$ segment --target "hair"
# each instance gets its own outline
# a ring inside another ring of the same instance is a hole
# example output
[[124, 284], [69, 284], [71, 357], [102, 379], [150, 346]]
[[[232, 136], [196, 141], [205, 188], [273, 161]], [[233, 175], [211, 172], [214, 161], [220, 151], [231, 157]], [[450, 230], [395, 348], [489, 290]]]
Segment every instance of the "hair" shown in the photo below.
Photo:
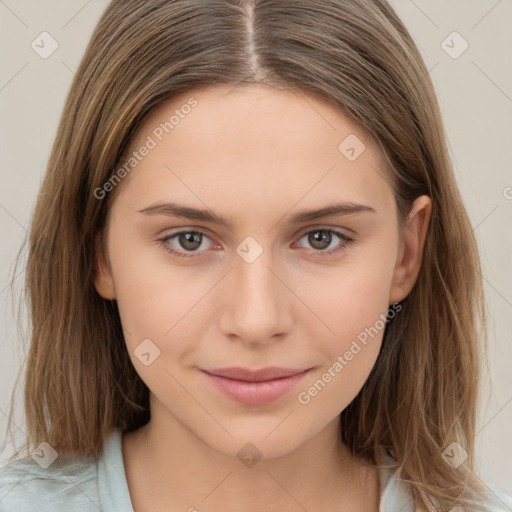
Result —
[[[341, 438], [353, 452], [372, 464], [380, 465], [382, 447], [398, 461], [401, 478], [409, 482], [418, 507], [446, 511], [459, 504], [466, 510], [478, 510], [485, 491], [474, 473], [474, 442], [481, 360], [486, 342], [486, 317], [479, 255], [472, 229], [455, 180], [439, 106], [430, 76], [415, 43], [394, 10], [385, 0], [296, 0], [289, 2], [274, 0], [114, 0], [108, 5], [94, 31], [69, 91], [32, 219], [28, 240], [25, 294], [30, 313], [31, 335], [24, 386], [27, 448], [46, 441], [55, 448], [83, 456], [98, 456], [106, 439], [115, 428], [127, 433], [149, 421], [149, 390], [134, 369], [126, 349], [116, 301], [103, 300], [94, 287], [94, 240], [104, 229], [109, 205], [122, 184], [100, 201], [93, 192], [112, 177], [136, 131], [151, 110], [179, 93], [221, 84], [242, 85], [261, 83], [315, 96], [347, 114], [379, 144], [390, 166], [386, 170], [395, 194], [399, 225], [402, 229], [416, 197], [427, 194], [433, 202], [420, 272], [411, 293], [400, 303], [403, 310], [387, 323], [378, 359], [361, 391], [341, 415]], [[457, 469], [446, 463], [441, 452], [455, 441], [467, 451], [468, 459]]]

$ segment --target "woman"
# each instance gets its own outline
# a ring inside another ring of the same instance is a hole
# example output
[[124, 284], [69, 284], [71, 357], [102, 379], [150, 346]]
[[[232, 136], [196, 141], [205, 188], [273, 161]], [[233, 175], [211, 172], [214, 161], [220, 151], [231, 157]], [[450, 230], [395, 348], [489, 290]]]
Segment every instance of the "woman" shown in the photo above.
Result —
[[36, 506], [41, 510], [310, 510], [393, 511], [434, 510], [509, 510], [512, 500], [482, 484], [474, 472], [474, 443], [480, 346], [485, 330], [479, 257], [471, 227], [453, 176], [437, 100], [423, 60], [404, 26], [386, 1], [239, 1], [235, 0], [119, 1], [111, 2], [97, 26], [69, 93], [31, 226], [27, 275], [33, 326], [25, 395], [29, 457], [4, 467], [0, 481], [7, 493], [0, 502], [0, 510]]

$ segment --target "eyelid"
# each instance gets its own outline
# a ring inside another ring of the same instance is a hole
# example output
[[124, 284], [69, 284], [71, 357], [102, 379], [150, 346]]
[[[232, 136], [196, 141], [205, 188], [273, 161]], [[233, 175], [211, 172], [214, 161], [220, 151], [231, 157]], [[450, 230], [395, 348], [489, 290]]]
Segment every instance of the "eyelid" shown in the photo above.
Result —
[[196, 233], [202, 235], [203, 238], [207, 238], [213, 246], [218, 248], [219, 244], [215, 242], [209, 234], [202, 228], [187, 227], [185, 228], [179, 228], [175, 231], [165, 233], [157, 239], [163, 249], [172, 254], [179, 256], [197, 258], [203, 257], [207, 250], [199, 251], [187, 251], [171, 249], [170, 242], [171, 239], [183, 233]]
[[351, 230], [337, 226], [326, 225], [318, 224], [319, 225], [314, 225], [303, 228], [300, 229], [295, 236], [299, 236], [301, 237], [308, 233], [312, 231], [319, 230], [317, 231], [323, 230], [328, 231], [337, 232], [344, 235], [348, 238], [352, 238], [352, 236], [356, 233]]
[[345, 250], [355, 241], [353, 236], [348, 235], [343, 228], [320, 226], [309, 226], [297, 237], [297, 241], [292, 245], [295, 246], [299, 243], [302, 238], [310, 233], [320, 231], [324, 231], [332, 234], [339, 239], [339, 243], [336, 248], [327, 250], [318, 250], [303, 248], [303, 249], [314, 257], [323, 257], [328, 258], [337, 256]]

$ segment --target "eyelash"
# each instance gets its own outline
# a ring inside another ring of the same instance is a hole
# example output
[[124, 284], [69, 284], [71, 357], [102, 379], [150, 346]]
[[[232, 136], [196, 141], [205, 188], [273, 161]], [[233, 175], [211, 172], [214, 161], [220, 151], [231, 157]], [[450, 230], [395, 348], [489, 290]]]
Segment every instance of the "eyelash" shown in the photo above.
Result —
[[[318, 228], [305, 232], [300, 236], [299, 241], [305, 236], [320, 231], [335, 235], [344, 243], [337, 248], [329, 250], [316, 250], [312, 249], [313, 253], [317, 254], [322, 257], [328, 257], [333, 256], [346, 249], [355, 241], [342, 232], [326, 228]], [[192, 257], [202, 257], [202, 252], [189, 252], [189, 253], [177, 251], [171, 248], [169, 244], [169, 241], [181, 234], [190, 233], [200, 234], [209, 239], [211, 238], [205, 233], [199, 230], [182, 230], [157, 240], [160, 242], [160, 246], [167, 252], [174, 256], [186, 258]]]

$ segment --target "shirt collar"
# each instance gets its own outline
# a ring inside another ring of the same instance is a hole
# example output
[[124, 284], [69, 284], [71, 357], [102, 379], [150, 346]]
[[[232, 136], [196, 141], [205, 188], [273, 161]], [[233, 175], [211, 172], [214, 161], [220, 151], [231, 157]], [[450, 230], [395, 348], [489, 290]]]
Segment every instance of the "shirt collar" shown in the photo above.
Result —
[[414, 500], [412, 496], [408, 482], [400, 479], [398, 475], [399, 470], [397, 461], [390, 455], [386, 452], [383, 452], [383, 460], [384, 464], [379, 468], [380, 488], [380, 501], [379, 512], [415, 512]]
[[124, 467], [122, 451], [122, 434], [120, 430], [115, 430], [106, 441], [102, 452], [98, 461], [98, 492], [102, 512], [134, 512], [131, 501]]

